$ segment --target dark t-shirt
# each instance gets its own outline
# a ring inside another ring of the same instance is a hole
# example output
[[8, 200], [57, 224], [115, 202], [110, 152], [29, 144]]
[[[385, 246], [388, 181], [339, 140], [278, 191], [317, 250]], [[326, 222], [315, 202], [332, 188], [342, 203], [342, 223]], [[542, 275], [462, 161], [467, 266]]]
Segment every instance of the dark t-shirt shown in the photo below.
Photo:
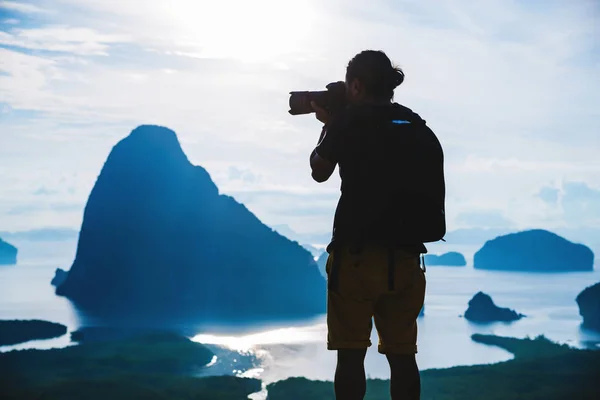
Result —
[[403, 159], [403, 153], [412, 149], [400, 146], [383, 133], [383, 126], [391, 121], [398, 123], [425, 123], [420, 117], [409, 109], [396, 103], [385, 105], [364, 105], [351, 107], [331, 121], [326, 128], [325, 136], [315, 149], [318, 155], [339, 166], [341, 181], [341, 194], [335, 214], [332, 240], [328, 247], [328, 251], [340, 244], [347, 244], [372, 242], [396, 246], [415, 253], [426, 253], [424, 244], [410, 239], [410, 232], [403, 232], [402, 227], [390, 223], [389, 215], [391, 208], [398, 207], [391, 198], [391, 189], [401, 183], [403, 178], [398, 171], [409, 168], [397, 167], [398, 161]]

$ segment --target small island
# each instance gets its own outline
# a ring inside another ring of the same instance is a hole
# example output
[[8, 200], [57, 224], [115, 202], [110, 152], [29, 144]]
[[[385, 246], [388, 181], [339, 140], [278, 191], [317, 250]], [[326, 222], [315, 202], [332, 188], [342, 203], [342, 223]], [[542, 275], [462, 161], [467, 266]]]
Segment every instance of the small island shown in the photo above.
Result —
[[464, 316], [467, 320], [480, 323], [499, 322], [510, 322], [518, 320], [524, 317], [524, 315], [520, 314], [513, 310], [496, 306], [490, 296], [482, 292], [478, 292], [468, 303], [468, 308], [465, 313]]
[[465, 257], [461, 253], [457, 252], [448, 252], [441, 255], [429, 254], [424, 256], [426, 266], [466, 266], [467, 264]]
[[583, 327], [600, 332], [600, 282], [585, 289], [575, 298], [579, 308], [579, 312], [583, 319]]
[[0, 320], [0, 345], [12, 345], [34, 340], [49, 339], [59, 337], [65, 335], [67, 331], [67, 327], [61, 324], [57, 323], [40, 320]]
[[17, 259], [18, 249], [14, 246], [9, 243], [4, 241], [0, 237], [0, 265], [14, 265], [17, 263]]
[[587, 246], [573, 243], [549, 231], [536, 229], [500, 236], [487, 242], [474, 256], [474, 268], [480, 269], [531, 272], [558, 272], [593, 271], [594, 254]]

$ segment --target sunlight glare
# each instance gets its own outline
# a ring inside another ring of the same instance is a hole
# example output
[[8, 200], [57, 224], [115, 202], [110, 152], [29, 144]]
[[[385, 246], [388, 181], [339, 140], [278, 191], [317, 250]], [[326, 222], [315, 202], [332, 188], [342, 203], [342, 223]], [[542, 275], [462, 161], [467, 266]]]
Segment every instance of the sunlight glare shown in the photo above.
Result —
[[316, 14], [310, 2], [291, 2], [276, 0], [228, 0], [210, 1], [180, 0], [170, 3], [167, 12], [178, 31], [183, 35], [182, 41], [197, 48], [189, 50], [202, 57], [223, 58], [232, 58], [247, 62], [266, 61], [274, 61], [283, 55], [296, 53], [303, 45], [309, 45], [309, 36]]
[[223, 336], [207, 334], [198, 334], [191, 339], [192, 341], [204, 344], [210, 344], [222, 346], [238, 352], [248, 353], [259, 345], [282, 344], [293, 344], [313, 342], [324, 340], [324, 327], [320, 325], [315, 326], [284, 328], [242, 336]]

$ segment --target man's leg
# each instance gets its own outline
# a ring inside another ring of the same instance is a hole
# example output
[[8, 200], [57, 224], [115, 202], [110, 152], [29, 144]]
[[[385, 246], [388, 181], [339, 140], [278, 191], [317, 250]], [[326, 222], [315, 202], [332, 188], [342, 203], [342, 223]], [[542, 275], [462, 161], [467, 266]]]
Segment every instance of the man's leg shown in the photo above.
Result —
[[[328, 349], [337, 351], [337, 364], [334, 385], [336, 400], [363, 400], [366, 392], [366, 382], [364, 366], [364, 360], [367, 349], [371, 344], [370, 337], [372, 329], [372, 321], [374, 302], [369, 291], [370, 265], [362, 264], [360, 254], [352, 253], [346, 250], [329, 257], [326, 269], [328, 273], [328, 280], [331, 285], [327, 293], [327, 303]], [[335, 256], [339, 257], [337, 267], [337, 275], [330, 273], [334, 265], [333, 261]], [[337, 282], [332, 282], [331, 279], [337, 279]]]
[[415, 357], [417, 350], [417, 318], [423, 305], [424, 299], [426, 282], [424, 273], [421, 269], [418, 257], [402, 251], [398, 251], [395, 257], [394, 274], [395, 279], [394, 290], [388, 291], [379, 297], [375, 307], [375, 325], [379, 334], [379, 352], [386, 355], [391, 371], [390, 391], [393, 400], [420, 400], [420, 376]]
[[366, 379], [364, 367], [364, 360], [367, 349], [338, 349], [337, 364], [334, 384], [336, 400], [363, 400], [366, 393]]
[[421, 387], [419, 370], [416, 361], [415, 355], [388, 354], [387, 356], [391, 371], [390, 390], [392, 400], [419, 400]]

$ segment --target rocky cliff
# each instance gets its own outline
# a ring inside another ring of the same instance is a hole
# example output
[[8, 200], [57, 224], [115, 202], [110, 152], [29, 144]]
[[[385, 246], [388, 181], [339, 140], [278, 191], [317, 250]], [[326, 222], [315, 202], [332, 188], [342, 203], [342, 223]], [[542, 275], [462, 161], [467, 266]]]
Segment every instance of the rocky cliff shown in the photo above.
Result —
[[172, 313], [185, 309], [192, 309], [195, 315], [221, 318], [282, 318], [313, 315], [325, 311], [325, 282], [309, 252], [266, 226], [243, 205], [226, 195], [220, 194], [205, 168], [191, 164], [182, 149], [175, 133], [167, 128], [155, 126], [139, 126], [113, 148], [93, 188], [86, 205], [75, 260], [67, 276], [56, 289], [57, 293], [88, 309], [105, 311], [130, 309], [143, 311]]
[[508, 322], [518, 320], [524, 317], [524, 315], [520, 314], [508, 308], [497, 307], [490, 296], [482, 292], [478, 292], [468, 303], [468, 308], [463, 316], [470, 321], [484, 323], [497, 321]]

